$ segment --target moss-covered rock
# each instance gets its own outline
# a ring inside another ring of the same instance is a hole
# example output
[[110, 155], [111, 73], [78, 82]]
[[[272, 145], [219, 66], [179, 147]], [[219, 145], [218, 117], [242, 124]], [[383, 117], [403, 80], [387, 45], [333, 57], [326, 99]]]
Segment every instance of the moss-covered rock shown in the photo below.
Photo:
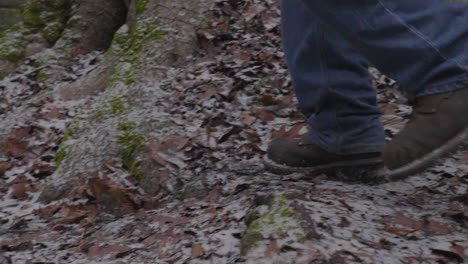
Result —
[[106, 52], [106, 57], [110, 57], [115, 56], [120, 57], [120, 62], [116, 65], [108, 82], [108, 87], [114, 87], [120, 84], [126, 86], [136, 82], [135, 76], [135, 69], [139, 60], [141, 59], [143, 48], [151, 41], [160, 41], [166, 36], [168, 32], [163, 30], [158, 30], [159, 22], [158, 20], [145, 20], [135, 24], [131, 30], [126, 24], [118, 30], [115, 35], [110, 49]]
[[294, 242], [299, 242], [304, 235], [305, 232], [297, 219], [295, 219], [296, 212], [295, 208], [291, 205], [293, 201], [289, 199], [284, 193], [276, 196], [269, 201], [267, 205], [262, 205], [248, 213], [245, 218], [246, 223], [248, 227], [243, 236], [242, 241], [242, 252], [245, 253], [250, 249], [257, 246], [260, 241], [258, 238], [269, 238], [274, 234], [285, 233], [294, 238]]
[[42, 36], [50, 43], [55, 43], [59, 38], [65, 27], [65, 23], [61, 20], [59, 20], [47, 24], [42, 31]]
[[24, 56], [26, 45], [27, 44], [24, 38], [24, 35], [30, 33], [30, 30], [20, 23], [12, 27], [8, 30], [4, 32], [0, 35], [0, 58], [12, 62], [17, 62], [23, 58]]

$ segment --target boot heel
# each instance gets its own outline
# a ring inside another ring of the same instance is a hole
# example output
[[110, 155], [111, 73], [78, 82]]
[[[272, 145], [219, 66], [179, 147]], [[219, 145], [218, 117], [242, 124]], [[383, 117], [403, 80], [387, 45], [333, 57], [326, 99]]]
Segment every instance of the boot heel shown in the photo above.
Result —
[[329, 176], [333, 179], [346, 182], [353, 183], [362, 183], [371, 185], [380, 184], [388, 182], [387, 173], [383, 163], [378, 164], [362, 165], [350, 167], [340, 167], [334, 168], [329, 172]]

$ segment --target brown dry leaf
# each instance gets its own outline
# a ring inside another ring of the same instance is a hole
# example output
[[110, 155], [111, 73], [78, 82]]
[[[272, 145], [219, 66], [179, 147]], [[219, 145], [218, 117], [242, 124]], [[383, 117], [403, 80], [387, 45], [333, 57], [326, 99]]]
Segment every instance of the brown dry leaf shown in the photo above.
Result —
[[459, 245], [455, 244], [452, 246], [452, 250], [458, 254], [458, 255], [463, 256], [466, 258], [468, 258], [468, 244], [464, 246]]
[[468, 154], [464, 154], [463, 156], [459, 158], [459, 163], [464, 164], [468, 164]]
[[4, 150], [7, 154], [12, 156], [16, 158], [20, 158], [25, 156], [27, 149], [28, 143], [27, 141], [23, 141], [16, 138], [11, 138], [6, 141], [4, 148]]
[[[416, 220], [406, 216], [403, 212], [397, 212], [391, 216], [386, 216], [382, 219], [382, 223], [390, 225], [385, 228], [387, 229], [392, 228], [396, 228], [395, 225], [400, 225], [405, 227], [411, 229], [418, 231], [422, 231], [428, 234], [446, 234], [450, 233], [450, 229], [447, 226], [433, 220], [426, 219], [424, 220]], [[406, 231], [394, 229], [389, 229], [395, 232], [400, 232], [404, 233]]]
[[28, 193], [37, 191], [36, 190], [36, 188], [32, 185], [29, 183], [17, 183], [19, 184], [14, 184], [12, 187], [11, 197], [15, 199], [23, 200], [28, 198], [29, 196], [29, 194]]
[[86, 211], [78, 210], [76, 207], [72, 206], [66, 206], [69, 208], [68, 212], [64, 218], [57, 222], [57, 223], [62, 224], [74, 224], [78, 223], [83, 219], [87, 217], [87, 213]]
[[93, 242], [89, 240], [86, 240], [82, 241], [78, 247], [78, 251], [80, 252], [84, 252], [87, 253], [90, 248], [94, 245], [94, 242]]
[[17, 244], [13, 245], [3, 246], [0, 249], [3, 249], [9, 251], [23, 251], [32, 250], [34, 246], [32, 241], [26, 241], [25, 242], [21, 242]]
[[118, 244], [114, 244], [110, 245], [104, 245], [102, 246], [94, 245], [90, 247], [87, 254], [89, 258], [94, 258], [111, 254], [115, 257], [115, 256], [131, 250], [131, 248], [127, 246], [125, 246]]
[[61, 117], [60, 110], [61, 109], [56, 106], [51, 104], [47, 104], [43, 107], [50, 111], [44, 115], [43, 116], [44, 119], [57, 119]]
[[131, 199], [126, 191], [114, 185], [111, 181], [106, 179], [102, 179], [98, 177], [95, 177], [89, 180], [88, 185], [93, 195], [97, 199], [97, 204], [104, 207], [104, 209], [110, 213], [117, 214], [117, 215], [135, 213], [137, 207], [133, 200]]
[[261, 120], [268, 122], [269, 121], [273, 121], [276, 117], [274, 114], [267, 110], [263, 108], [254, 107], [252, 110], [252, 112], [254, 115], [256, 117]]
[[394, 227], [388, 226], [384, 228], [384, 230], [390, 233], [396, 234], [402, 236], [404, 236], [414, 232], [418, 230], [411, 229], [405, 228]]
[[30, 174], [36, 178], [42, 178], [52, 175], [55, 170], [55, 168], [49, 164], [40, 161], [36, 161], [31, 167], [27, 169], [27, 172], [32, 173]]
[[62, 224], [57, 224], [59, 225], [55, 225], [52, 229], [52, 230], [57, 231], [62, 231], [67, 230], [67, 227], [66, 226]]
[[447, 234], [451, 232], [450, 228], [446, 225], [444, 225], [436, 221], [432, 220], [426, 220], [422, 221], [422, 228], [421, 230], [429, 234], [441, 234], [439, 235]]
[[249, 141], [254, 142], [258, 142], [260, 141], [260, 137], [256, 131], [252, 129], [244, 129], [239, 135], [243, 138]]
[[192, 246], [192, 258], [194, 259], [199, 257], [203, 255], [204, 254], [204, 250], [202, 246], [202, 245], [197, 243]]
[[250, 21], [263, 11], [264, 10], [259, 8], [253, 7], [247, 10], [247, 11], [244, 15], [246, 21], [248, 22]]
[[59, 211], [60, 208], [61, 210], [62, 205], [60, 204], [54, 204], [56, 205], [51, 205], [41, 208], [34, 210], [34, 214], [43, 217], [50, 217]]
[[150, 236], [143, 240], [142, 243], [146, 245], [147, 246], [149, 246], [155, 243], [156, 241], [160, 236], [159, 234], [154, 234]]
[[152, 142], [149, 146], [149, 154], [152, 159], [162, 166], [166, 166], [169, 162], [170, 163], [181, 168], [187, 167], [184, 160], [180, 153], [190, 141], [190, 138], [186, 137], [182, 137], [178, 136], [179, 137], [171, 137], [165, 138], [163, 143], [156, 142]]
[[240, 117], [240, 119], [241, 123], [247, 126], [251, 126], [255, 121], [257, 119], [253, 116], [248, 114], [242, 114]]
[[278, 246], [276, 240], [272, 240], [268, 245], [265, 251], [265, 257], [269, 259], [271, 259], [275, 256], [279, 255], [281, 249]]
[[210, 99], [210, 98], [215, 97], [219, 100], [221, 99], [221, 97], [217, 91], [216, 89], [212, 88], [204, 88], [204, 94], [201, 96], [200, 97], [201, 100], [205, 100]]
[[392, 117], [382, 116], [381, 119], [382, 123], [387, 126], [391, 127], [398, 130], [402, 130], [406, 125], [407, 120], [397, 117]]
[[378, 105], [379, 107], [385, 115], [396, 115], [397, 113], [397, 106], [393, 104], [389, 104], [383, 103]]
[[442, 256], [452, 261], [459, 263], [463, 263], [464, 262], [464, 258], [458, 254], [454, 252], [445, 250], [437, 249], [431, 249], [432, 253], [436, 255]]
[[241, 51], [234, 53], [233, 58], [235, 61], [242, 62], [249, 62], [251, 59], [251, 55], [248, 53], [244, 51]]
[[276, 104], [278, 103], [277, 99], [270, 94], [265, 94], [261, 96], [260, 96], [258, 100], [260, 101], [258, 102], [265, 106], [277, 105]]
[[7, 161], [0, 161], [0, 177], [4, 175], [6, 171], [10, 169], [12, 167], [12, 163]]
[[293, 126], [293, 127], [288, 130], [286, 130], [286, 125], [283, 125], [280, 129], [280, 130], [272, 132], [271, 137], [272, 139], [277, 138], [301, 138], [305, 135], [300, 132], [304, 131], [302, 130], [307, 127], [307, 124], [305, 123], [300, 123]]

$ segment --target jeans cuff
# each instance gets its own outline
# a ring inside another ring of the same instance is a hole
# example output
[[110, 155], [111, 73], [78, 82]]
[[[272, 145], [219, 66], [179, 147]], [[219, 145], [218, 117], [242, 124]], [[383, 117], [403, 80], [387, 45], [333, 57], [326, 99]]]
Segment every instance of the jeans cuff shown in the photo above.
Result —
[[370, 143], [360, 142], [350, 142], [342, 141], [338, 143], [334, 142], [326, 142], [320, 138], [320, 136], [312, 130], [311, 130], [308, 135], [309, 138], [315, 145], [329, 153], [340, 155], [348, 155], [368, 153], [372, 153], [383, 152], [384, 147], [385, 143], [384, 140], [381, 142]]
[[416, 97], [421, 97], [435, 94], [444, 93], [461, 89], [466, 88], [468, 88], [468, 74], [464, 75], [465, 76], [455, 78], [454, 80], [443, 82], [444, 83], [433, 84], [428, 87], [421, 92], [416, 95]]

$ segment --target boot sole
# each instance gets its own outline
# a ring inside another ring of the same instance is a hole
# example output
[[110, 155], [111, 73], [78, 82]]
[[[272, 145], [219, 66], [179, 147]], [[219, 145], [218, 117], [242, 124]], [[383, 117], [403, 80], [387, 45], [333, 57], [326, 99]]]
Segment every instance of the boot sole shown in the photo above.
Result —
[[440, 159], [445, 157], [456, 151], [456, 150], [465, 148], [468, 144], [468, 125], [463, 131], [453, 138], [437, 149], [414, 161], [402, 167], [392, 170], [388, 169], [386, 173], [388, 181], [397, 181], [405, 179], [412, 175], [416, 174], [425, 170], [430, 167]]
[[383, 157], [370, 158], [368, 159], [352, 160], [335, 162], [324, 165], [317, 166], [311, 167], [294, 167], [281, 164], [274, 162], [266, 156], [263, 161], [266, 170], [275, 174], [284, 175], [295, 173], [321, 173], [329, 171], [333, 169], [340, 168], [350, 168], [370, 165], [371, 166], [379, 165], [383, 164]]

